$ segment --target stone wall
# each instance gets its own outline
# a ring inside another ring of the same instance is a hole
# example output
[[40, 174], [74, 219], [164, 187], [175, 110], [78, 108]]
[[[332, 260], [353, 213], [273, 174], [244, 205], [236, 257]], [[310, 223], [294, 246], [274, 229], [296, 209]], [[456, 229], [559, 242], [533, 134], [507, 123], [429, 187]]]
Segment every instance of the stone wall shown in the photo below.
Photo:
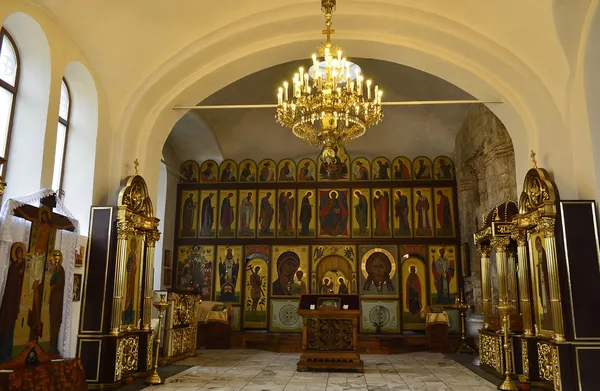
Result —
[[460, 221], [461, 242], [469, 244], [470, 270], [470, 276], [465, 276], [465, 282], [464, 291], [470, 303], [474, 305], [477, 313], [482, 311], [481, 298], [481, 279], [480, 256], [473, 242], [473, 235], [480, 227], [482, 216], [488, 213], [496, 205], [509, 200], [517, 201], [516, 187], [515, 158], [512, 141], [505, 127], [499, 119], [484, 105], [474, 105], [468, 111], [463, 124], [455, 140], [454, 159], [456, 168], [458, 205]]

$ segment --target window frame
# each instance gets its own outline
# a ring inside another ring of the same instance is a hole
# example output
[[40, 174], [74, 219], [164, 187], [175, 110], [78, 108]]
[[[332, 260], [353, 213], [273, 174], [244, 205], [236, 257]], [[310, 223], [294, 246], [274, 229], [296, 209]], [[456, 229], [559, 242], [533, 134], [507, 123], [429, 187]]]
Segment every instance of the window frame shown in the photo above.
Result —
[[62, 124], [65, 128], [65, 133], [61, 166], [60, 177], [58, 183], [58, 189], [54, 189], [61, 198], [62, 196], [65, 164], [67, 147], [68, 145], [68, 138], [70, 121], [72, 104], [71, 95], [71, 91], [68, 82], [63, 75], [61, 82], [61, 96], [62, 94], [62, 82], [65, 85], [67, 93], [68, 103], [67, 118], [63, 119], [60, 115], [60, 109], [59, 107], [59, 112], [57, 124]]
[[5, 151], [0, 151], [3, 152], [4, 156], [0, 154], [6, 161], [2, 166], [0, 173], [0, 177], [5, 178], [6, 176], [7, 167], [10, 153], [10, 145], [14, 121], [14, 117], [20, 79], [21, 61], [18, 47], [11, 35], [4, 27], [0, 27], [0, 52], [2, 48], [3, 37], [6, 36], [8, 40], [11, 44], [15, 52], [17, 65], [14, 86], [12, 86], [3, 80], [0, 79], [0, 87], [10, 92], [13, 96], [11, 109], [11, 113], [9, 117], [6, 138], [6, 144]]

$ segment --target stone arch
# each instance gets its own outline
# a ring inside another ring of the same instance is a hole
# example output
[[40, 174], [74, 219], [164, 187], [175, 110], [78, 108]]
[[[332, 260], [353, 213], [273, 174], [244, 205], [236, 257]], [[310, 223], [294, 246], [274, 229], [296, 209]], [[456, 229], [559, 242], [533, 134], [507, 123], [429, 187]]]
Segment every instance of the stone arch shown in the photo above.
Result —
[[[414, 9], [402, 14], [392, 14], [388, 8], [386, 16], [369, 14], [361, 15], [361, 30], [343, 34], [338, 41], [352, 56], [380, 59], [404, 64], [426, 71], [451, 82], [476, 97], [485, 98], [501, 96], [507, 103], [492, 108], [506, 125], [513, 137], [518, 158], [517, 171], [524, 174], [529, 167], [527, 151], [531, 148], [540, 150], [540, 164], [556, 167], [555, 178], [568, 182], [572, 172], [570, 140], [564, 129], [564, 121], [552, 95], [534, 72], [503, 47], [463, 26], [458, 29], [465, 32], [464, 38], [448, 33], [444, 38], [445, 42], [420, 41], [400, 36], [394, 29], [401, 23], [414, 27], [423, 38], [434, 29], [442, 29], [451, 22], [438, 16], [430, 17], [443, 27], [436, 26], [420, 11], [417, 22], [409, 20], [415, 13]], [[134, 94], [124, 117], [128, 120], [120, 124], [116, 134], [129, 130], [128, 134], [123, 134], [123, 148], [145, 145], [145, 150], [138, 149], [138, 155], [151, 175], [155, 175], [158, 169], [159, 153], [167, 131], [183, 113], [172, 112], [172, 105], [199, 101], [226, 85], [248, 74], [282, 62], [296, 60], [299, 52], [310, 55], [316, 45], [313, 29], [304, 27], [313, 25], [314, 15], [297, 14], [292, 30], [282, 27], [286, 20], [276, 21], [272, 13], [258, 17], [263, 23], [256, 22], [241, 33], [236, 26], [233, 32], [217, 32], [201, 46], [190, 47], [175, 56], [171, 65], [154, 74]], [[563, 147], [560, 152], [549, 154], [545, 152], [553, 149], [559, 140]], [[268, 31], [287, 31], [279, 36], [266, 39]], [[125, 160], [121, 159], [121, 173], [128, 170]], [[341, 15], [348, 21], [358, 17], [354, 15]], [[547, 136], [538, 137], [542, 129]], [[217, 48], [222, 52], [215, 56]]]

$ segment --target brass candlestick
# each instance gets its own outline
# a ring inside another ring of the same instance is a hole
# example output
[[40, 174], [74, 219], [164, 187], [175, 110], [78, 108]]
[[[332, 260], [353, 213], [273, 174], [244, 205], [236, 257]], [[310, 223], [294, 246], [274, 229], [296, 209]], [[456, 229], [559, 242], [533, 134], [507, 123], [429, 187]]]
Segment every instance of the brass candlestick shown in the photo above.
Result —
[[156, 347], [154, 363], [153, 367], [152, 372], [145, 380], [145, 384], [152, 385], [163, 384], [163, 379], [159, 375], [157, 371], [158, 365], [159, 352], [161, 339], [160, 338], [162, 326], [163, 312], [168, 308], [168, 304], [165, 300], [165, 294], [160, 294], [160, 301], [152, 303], [153, 305], [159, 312], [159, 318], [157, 330], [157, 334], [155, 339]]
[[466, 312], [471, 306], [465, 303], [463, 295], [463, 291], [461, 288], [460, 295], [460, 299], [458, 296], [453, 307], [458, 310], [459, 310], [461, 318], [461, 343], [458, 349], [457, 348], [457, 353], [464, 353], [473, 354], [476, 352], [467, 344], [466, 339], [467, 339], [465, 330], [466, 328], [466, 321], [465, 323]]
[[503, 345], [505, 357], [505, 379], [498, 387], [499, 390], [512, 391], [518, 391], [518, 388], [514, 382], [512, 378], [513, 374], [511, 370], [510, 360], [509, 341], [509, 329], [510, 325], [509, 320], [510, 313], [513, 308], [508, 302], [507, 298], [500, 300], [500, 303], [497, 307], [500, 313], [502, 314], [504, 338], [504, 343]]

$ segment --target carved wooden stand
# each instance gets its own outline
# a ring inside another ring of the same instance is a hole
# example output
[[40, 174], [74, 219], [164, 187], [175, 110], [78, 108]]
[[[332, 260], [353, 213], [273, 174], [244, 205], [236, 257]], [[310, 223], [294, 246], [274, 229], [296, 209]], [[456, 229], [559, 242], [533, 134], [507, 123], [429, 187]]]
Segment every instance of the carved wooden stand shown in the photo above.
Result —
[[302, 342], [303, 352], [297, 365], [297, 371], [303, 371], [310, 369], [326, 369], [355, 370], [363, 373], [363, 363], [358, 352], [358, 322], [361, 314], [360, 310], [319, 309], [317, 310], [298, 310], [298, 314], [303, 317], [303, 333]]

